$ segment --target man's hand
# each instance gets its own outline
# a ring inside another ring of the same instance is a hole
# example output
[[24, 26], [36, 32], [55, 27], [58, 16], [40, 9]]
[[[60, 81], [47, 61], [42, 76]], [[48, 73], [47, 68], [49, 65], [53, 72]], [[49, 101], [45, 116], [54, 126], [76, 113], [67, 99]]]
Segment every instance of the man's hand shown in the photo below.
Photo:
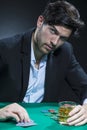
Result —
[[29, 122], [30, 120], [30, 119], [26, 110], [21, 106], [16, 103], [12, 103], [14, 104], [7, 105], [6, 107], [0, 109], [0, 121], [5, 121], [7, 119], [13, 118], [14, 119], [18, 122], [23, 122], [21, 121], [25, 122]]
[[80, 106], [82, 105], [77, 105], [69, 114], [70, 118], [68, 118], [67, 122], [69, 125], [73, 125], [77, 126], [84, 125], [86, 122], [87, 124], [87, 104], [83, 104], [85, 105]]

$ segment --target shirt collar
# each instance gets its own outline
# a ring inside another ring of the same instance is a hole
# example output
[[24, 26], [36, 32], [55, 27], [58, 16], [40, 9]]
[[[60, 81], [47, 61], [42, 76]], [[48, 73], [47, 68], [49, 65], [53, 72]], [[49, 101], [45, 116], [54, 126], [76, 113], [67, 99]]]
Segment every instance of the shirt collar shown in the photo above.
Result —
[[[36, 62], [36, 61], [33, 48], [33, 39], [31, 42], [31, 61]], [[47, 61], [47, 55], [43, 56], [42, 60], [40, 61], [45, 62]]]

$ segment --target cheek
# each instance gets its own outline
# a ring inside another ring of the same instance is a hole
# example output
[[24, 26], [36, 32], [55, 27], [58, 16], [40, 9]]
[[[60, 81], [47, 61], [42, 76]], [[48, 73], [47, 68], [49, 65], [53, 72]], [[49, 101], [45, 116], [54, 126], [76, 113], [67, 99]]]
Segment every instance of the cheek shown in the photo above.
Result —
[[47, 42], [49, 42], [50, 41], [52, 37], [50, 35], [48, 31], [44, 31], [46, 32], [43, 32], [42, 37], [43, 40]]

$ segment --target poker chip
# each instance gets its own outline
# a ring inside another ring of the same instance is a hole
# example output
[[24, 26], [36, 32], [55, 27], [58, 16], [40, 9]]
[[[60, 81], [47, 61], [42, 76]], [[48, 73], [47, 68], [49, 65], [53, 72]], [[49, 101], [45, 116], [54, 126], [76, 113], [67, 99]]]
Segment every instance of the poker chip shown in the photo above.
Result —
[[56, 116], [52, 116], [51, 119], [54, 119], [56, 122], [58, 119], [58, 117]]
[[58, 120], [58, 111], [53, 109], [49, 109], [47, 110], [45, 109], [40, 111], [43, 113], [44, 113], [45, 116], [47, 116], [56, 121]]
[[52, 109], [47, 110], [51, 113], [55, 113], [55, 111], [56, 110]]
[[42, 113], [48, 113], [50, 111], [46, 110], [41, 110]]

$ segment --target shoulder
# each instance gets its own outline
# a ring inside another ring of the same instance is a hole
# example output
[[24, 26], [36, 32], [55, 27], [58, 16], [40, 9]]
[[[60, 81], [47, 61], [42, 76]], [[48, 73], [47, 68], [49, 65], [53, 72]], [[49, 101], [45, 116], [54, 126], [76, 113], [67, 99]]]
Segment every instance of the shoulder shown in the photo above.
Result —
[[63, 50], [71, 51], [73, 48], [71, 43], [67, 42], [65, 42], [60, 48]]
[[22, 37], [22, 34], [17, 34], [15, 35], [7, 38], [1, 39], [0, 40], [0, 47], [8, 46], [8, 47], [12, 46], [20, 41]]
[[73, 52], [73, 48], [71, 44], [72, 43], [66, 42], [64, 44], [57, 49], [54, 53], [55, 55], [59, 54], [64, 55], [69, 55]]
[[28, 30], [28, 31], [17, 34], [10, 37], [5, 38], [1, 39], [0, 40], [0, 47], [3, 46], [14, 46], [12, 45], [16, 44], [20, 42], [25, 38], [29, 38], [29, 37], [35, 29], [36, 28], [32, 28]]
[[6, 53], [10, 51], [13, 52], [17, 51], [21, 51], [23, 45], [27, 45], [24, 43], [29, 43], [29, 42], [31, 38], [32, 37], [30, 37], [34, 29], [31, 29], [25, 32], [20, 33], [10, 37], [2, 39], [0, 39], [0, 54]]

